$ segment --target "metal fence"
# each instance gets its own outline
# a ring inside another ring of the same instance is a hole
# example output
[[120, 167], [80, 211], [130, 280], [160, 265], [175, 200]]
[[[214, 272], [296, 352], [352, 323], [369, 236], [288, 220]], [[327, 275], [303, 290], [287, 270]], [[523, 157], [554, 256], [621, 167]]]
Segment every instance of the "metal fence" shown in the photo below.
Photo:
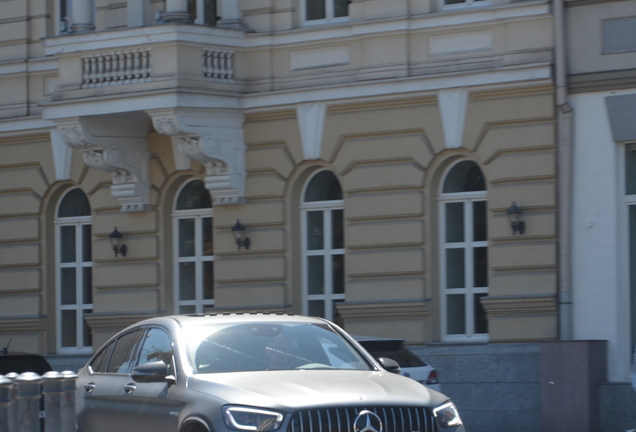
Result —
[[0, 432], [75, 432], [75, 395], [77, 374], [71, 371], [59, 372], [50, 371], [41, 376], [32, 372], [26, 372], [21, 374], [11, 373], [4, 375], [0, 375]]

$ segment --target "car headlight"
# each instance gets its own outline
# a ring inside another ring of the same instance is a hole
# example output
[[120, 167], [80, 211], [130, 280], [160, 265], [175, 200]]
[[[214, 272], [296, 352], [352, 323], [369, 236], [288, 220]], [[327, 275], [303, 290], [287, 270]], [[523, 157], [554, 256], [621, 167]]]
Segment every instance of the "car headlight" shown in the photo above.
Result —
[[433, 410], [433, 414], [436, 420], [441, 427], [454, 427], [462, 425], [462, 421], [457, 410], [455, 406], [452, 402], [448, 402], [444, 404], [439, 406]]
[[284, 418], [283, 414], [273, 411], [244, 407], [226, 406], [222, 408], [223, 418], [226, 424], [230, 429], [242, 431], [274, 431], [280, 428]]

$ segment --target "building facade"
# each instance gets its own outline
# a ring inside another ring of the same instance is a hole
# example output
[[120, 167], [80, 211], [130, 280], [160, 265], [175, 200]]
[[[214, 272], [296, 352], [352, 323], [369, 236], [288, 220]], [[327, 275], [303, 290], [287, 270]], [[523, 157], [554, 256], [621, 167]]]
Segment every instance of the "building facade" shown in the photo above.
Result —
[[[238, 311], [267, 311], [312, 314], [332, 319], [353, 333], [403, 337], [411, 344], [523, 342], [558, 339], [557, 178], [553, 13], [546, 1], [326, 0], [192, 1], [158, 0], [12, 0], [1, 2], [0, 87], [0, 346], [11, 337], [13, 349], [51, 354], [89, 354], [116, 331], [143, 318], [163, 314]], [[516, 203], [526, 229], [513, 232], [507, 211]], [[250, 248], [238, 247], [231, 230], [240, 221]], [[127, 253], [113, 253], [109, 234], [119, 231]]]

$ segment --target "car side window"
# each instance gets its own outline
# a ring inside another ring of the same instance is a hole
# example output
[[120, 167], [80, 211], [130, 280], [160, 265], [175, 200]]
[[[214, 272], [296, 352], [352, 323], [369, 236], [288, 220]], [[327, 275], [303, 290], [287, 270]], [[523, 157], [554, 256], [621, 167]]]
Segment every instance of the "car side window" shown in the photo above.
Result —
[[116, 342], [107, 370], [108, 373], [126, 373], [128, 372], [133, 353], [138, 344], [139, 340], [142, 336], [143, 330], [138, 330], [133, 332], [127, 333], [119, 337]]
[[93, 372], [105, 373], [107, 371], [108, 363], [115, 345], [114, 341], [109, 344], [103, 349], [101, 351], [95, 358], [91, 363], [90, 366]]
[[174, 374], [173, 361], [173, 347], [172, 342], [167, 332], [158, 328], [151, 328], [146, 334], [144, 338], [142, 347], [140, 352], [140, 356], [137, 365], [141, 365], [147, 363], [157, 361], [164, 361], [168, 368], [168, 374], [170, 375]]

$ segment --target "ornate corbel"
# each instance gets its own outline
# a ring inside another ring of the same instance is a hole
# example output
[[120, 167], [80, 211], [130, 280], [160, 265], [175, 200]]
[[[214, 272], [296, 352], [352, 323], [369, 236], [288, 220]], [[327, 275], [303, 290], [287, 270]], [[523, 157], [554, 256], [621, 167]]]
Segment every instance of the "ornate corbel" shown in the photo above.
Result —
[[121, 212], [150, 211], [149, 198], [150, 183], [148, 177], [148, 166], [150, 155], [147, 149], [147, 140], [146, 135], [149, 128], [148, 122], [136, 117], [129, 119], [120, 118], [116, 119], [108, 118], [77, 118], [58, 121], [58, 129], [63, 140], [68, 146], [81, 151], [84, 161], [89, 167], [109, 172], [112, 179], [111, 193], [121, 206]]
[[215, 205], [241, 204], [245, 202], [245, 179], [246, 175], [244, 166], [245, 148], [242, 128], [243, 116], [238, 112], [233, 112], [228, 110], [218, 111], [208, 109], [204, 111], [186, 110], [181, 111], [173, 110], [148, 111], [157, 132], [173, 137], [177, 142], [178, 151], [184, 156], [201, 162], [206, 169], [205, 186], [209, 191]]

